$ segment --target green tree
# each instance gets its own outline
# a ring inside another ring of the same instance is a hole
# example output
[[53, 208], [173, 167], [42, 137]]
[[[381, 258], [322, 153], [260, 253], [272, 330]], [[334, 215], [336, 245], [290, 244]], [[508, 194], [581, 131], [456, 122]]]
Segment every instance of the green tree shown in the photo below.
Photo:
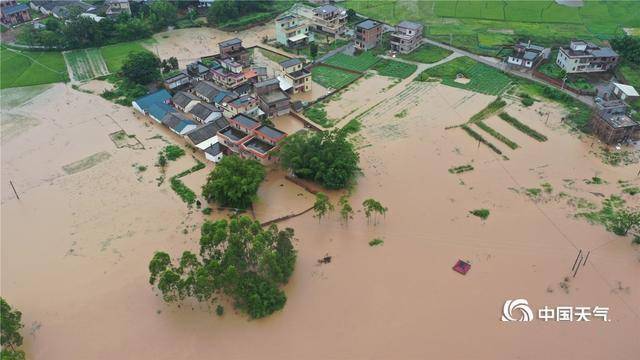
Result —
[[366, 217], [368, 223], [373, 215], [374, 226], [377, 222], [377, 214], [385, 216], [388, 208], [383, 206], [381, 203], [374, 199], [370, 198], [364, 201], [362, 205], [363, 205]]
[[286, 138], [283, 142], [279, 155], [282, 166], [290, 170], [298, 177], [314, 181], [329, 189], [339, 189], [344, 188], [352, 184], [360, 170], [358, 166], [359, 156], [351, 142], [346, 138], [347, 134], [338, 130], [321, 132], [299, 132]]
[[349, 196], [345, 195], [340, 198], [339, 202], [340, 208], [340, 214], [342, 221], [346, 224], [344, 225], [348, 225], [348, 221], [353, 218], [354, 211], [348, 200], [348, 197]]
[[159, 68], [161, 63], [159, 58], [153, 54], [147, 51], [136, 52], [130, 53], [123, 63], [121, 70], [124, 77], [135, 83], [144, 85], [157, 80], [160, 78], [160, 72]]
[[619, 36], [611, 40], [611, 44], [614, 49], [621, 54], [624, 59], [628, 61], [637, 65], [640, 65], [640, 38], [632, 36], [626, 35]]
[[313, 208], [316, 217], [321, 221], [322, 217], [326, 216], [330, 212], [334, 210], [334, 206], [331, 203], [327, 195], [319, 191], [316, 195], [316, 199]]
[[[286, 296], [279, 286], [287, 283], [295, 268], [296, 252], [291, 243], [295, 232], [291, 229], [279, 230], [274, 224], [265, 230], [260, 223], [244, 216], [227, 221], [206, 222], [202, 225], [199, 256], [185, 250], [175, 265], [165, 252], [156, 252], [149, 265], [150, 275], [150, 284], [157, 286], [166, 302], [180, 301], [190, 296], [201, 302], [213, 302], [223, 295], [230, 297], [234, 302], [236, 307], [253, 318], [260, 318], [282, 309], [286, 301]], [[215, 309], [220, 316], [223, 312], [223, 307], [219, 306]]]
[[311, 42], [309, 45], [309, 47], [310, 55], [312, 59], [316, 59], [316, 58], [318, 54], [318, 46], [315, 42]]
[[152, 2], [149, 6], [153, 16], [151, 21], [155, 25], [156, 29], [161, 29], [168, 26], [175, 24], [177, 20], [177, 8], [173, 3], [166, 0], [157, 0]]
[[349, 8], [348, 10], [347, 8], [347, 16], [348, 20], [352, 20], [356, 18], [356, 11], [353, 9]]
[[0, 296], [0, 344], [2, 347], [1, 359], [24, 359], [24, 353], [16, 348], [21, 346], [23, 342], [23, 338], [19, 330], [25, 326], [21, 322], [22, 313], [20, 311], [12, 309], [10, 305], [2, 298]]
[[261, 182], [265, 179], [266, 173], [264, 168], [258, 161], [247, 159], [243, 159], [237, 156], [225, 156], [209, 175], [206, 183], [203, 187], [202, 195], [209, 201], [215, 201], [221, 206], [245, 209], [250, 206], [257, 196], [257, 191]]
[[622, 208], [618, 210], [612, 215], [608, 225], [611, 230], [616, 234], [622, 236], [626, 236], [631, 229], [635, 228], [640, 227], [640, 212]]

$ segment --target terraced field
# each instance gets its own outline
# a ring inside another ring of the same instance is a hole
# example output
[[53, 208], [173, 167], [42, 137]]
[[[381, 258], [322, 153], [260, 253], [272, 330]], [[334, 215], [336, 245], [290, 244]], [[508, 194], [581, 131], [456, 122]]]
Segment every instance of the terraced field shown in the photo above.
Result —
[[86, 49], [63, 52], [71, 76], [73, 81], [85, 81], [93, 79], [97, 77], [107, 75], [110, 73], [99, 48], [89, 48], [91, 49]]

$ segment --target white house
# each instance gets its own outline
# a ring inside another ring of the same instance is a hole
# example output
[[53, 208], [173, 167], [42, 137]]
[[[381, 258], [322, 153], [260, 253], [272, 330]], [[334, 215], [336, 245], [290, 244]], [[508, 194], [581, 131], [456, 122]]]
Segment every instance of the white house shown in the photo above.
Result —
[[530, 69], [531, 68], [544, 59], [548, 58], [551, 49], [542, 46], [534, 45], [530, 41], [526, 43], [522, 42], [515, 45], [512, 53], [507, 58], [507, 64], [514, 66], [518, 66]]
[[631, 100], [638, 98], [640, 95], [634, 87], [630, 85], [623, 84], [617, 83], [613, 83], [613, 92], [615, 96], [622, 100], [625, 100], [629, 98]]
[[229, 125], [228, 121], [224, 117], [206, 124], [202, 125], [193, 130], [189, 132], [185, 135], [191, 142], [194, 146], [202, 150], [204, 150], [219, 141], [217, 134], [219, 130], [223, 129]]
[[221, 160], [224, 155], [225, 146], [218, 142], [217, 142], [204, 150], [206, 159], [215, 163], [217, 163]]

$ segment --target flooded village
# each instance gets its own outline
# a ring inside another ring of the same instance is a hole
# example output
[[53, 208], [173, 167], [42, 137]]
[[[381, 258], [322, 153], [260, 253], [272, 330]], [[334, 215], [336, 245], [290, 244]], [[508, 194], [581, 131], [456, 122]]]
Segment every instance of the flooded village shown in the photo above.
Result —
[[[266, 23], [233, 33], [206, 27], [159, 31], [144, 47], [160, 59], [176, 58], [178, 65], [125, 106], [100, 95], [116, 88], [103, 77], [62, 83], [2, 89], [1, 248], [2, 297], [22, 312], [23, 349], [29, 359], [274, 359], [417, 359], [421, 358], [484, 359], [634, 359], [640, 327], [640, 224], [631, 225], [623, 235], [615, 232], [604, 212], [640, 212], [640, 131], [637, 90], [612, 72], [623, 59], [613, 48], [576, 39], [555, 50], [523, 38], [499, 58], [476, 55], [423, 37], [423, 25], [409, 20], [392, 25], [358, 14], [352, 17], [338, 4], [313, 7], [298, 4]], [[283, 287], [287, 305], [266, 317], [251, 319], [227, 296], [215, 297], [225, 314], [193, 297], [167, 303], [157, 285], [149, 284], [150, 260], [160, 250], [177, 260], [186, 250], [200, 255], [205, 222], [232, 218], [241, 213], [265, 226], [294, 229], [295, 269]], [[358, 155], [360, 170], [350, 186], [333, 190], [282, 165], [281, 152], [292, 137], [328, 131], [344, 134]], [[201, 193], [211, 173], [226, 159], [235, 157], [256, 161], [266, 174], [250, 207], [240, 209], [210, 201]], [[609, 321], [565, 322], [554, 319], [517, 323], [500, 321], [506, 299], [527, 299], [537, 317], [537, 308], [569, 306], [607, 307]], [[386, 207], [373, 222], [364, 203], [374, 198]], [[319, 194], [326, 194], [335, 211], [318, 212]], [[168, 147], [182, 149], [183, 155], [160, 164], [159, 157], [170, 157]], [[346, 198], [354, 210], [345, 217], [339, 211]], [[593, 83], [587, 91], [580, 81]]]

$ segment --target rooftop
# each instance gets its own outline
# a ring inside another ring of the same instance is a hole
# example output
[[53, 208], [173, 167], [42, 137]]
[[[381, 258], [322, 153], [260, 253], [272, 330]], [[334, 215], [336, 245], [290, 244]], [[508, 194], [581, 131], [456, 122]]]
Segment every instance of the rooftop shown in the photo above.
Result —
[[192, 101], [197, 101], [198, 97], [190, 93], [182, 91], [178, 91], [172, 98], [173, 103], [176, 105], [184, 108], [185, 107]]
[[221, 123], [211, 122], [200, 126], [187, 134], [187, 136], [194, 144], [198, 144], [203, 142], [216, 136], [218, 131], [223, 129], [227, 125], [223, 126], [219, 126], [226, 122], [219, 122]]
[[204, 150], [204, 152], [213, 156], [216, 156], [223, 152], [225, 147], [221, 144], [218, 142], [216, 142], [209, 147]]
[[308, 70], [304, 69], [300, 69], [302, 70], [295, 71], [291, 73], [287, 74], [291, 77], [294, 78], [299, 78], [307, 76], [310, 76], [311, 74]]
[[250, 129], [254, 129], [260, 126], [260, 123], [252, 118], [244, 114], [239, 114], [235, 116], [230, 120], [242, 126]]
[[402, 21], [396, 26], [414, 30], [418, 30], [422, 28], [422, 25], [418, 23], [407, 21]]
[[162, 124], [180, 133], [186, 126], [193, 125], [197, 125], [196, 123], [175, 112], [171, 112], [166, 114], [164, 118], [162, 118]]
[[249, 135], [240, 130], [230, 126], [227, 127], [219, 131], [219, 133], [233, 141], [236, 142], [248, 136]]
[[381, 24], [376, 21], [368, 19], [361, 22], [356, 25], [357, 28], [361, 28], [367, 30], [368, 30], [372, 29], [381, 25]]
[[169, 112], [174, 112], [173, 108], [168, 104], [171, 99], [171, 94], [166, 90], [163, 89], [144, 96], [133, 101], [139, 108], [148, 113], [157, 119], [161, 119]]
[[246, 148], [252, 150], [260, 154], [264, 155], [274, 148], [274, 146], [263, 141], [255, 137], [254, 137], [241, 144]]
[[263, 102], [270, 104], [285, 100], [288, 100], [289, 98], [285, 93], [280, 90], [275, 90], [277, 91], [273, 91], [266, 94], [259, 95]]
[[248, 95], [244, 95], [230, 102], [229, 104], [235, 107], [243, 106], [244, 105], [250, 103], [254, 100], [254, 98]]
[[27, 4], [24, 3], [5, 7], [1, 10], [4, 15], [10, 15], [24, 11], [28, 11], [29, 7]]
[[618, 83], [614, 83], [613, 85], [618, 88], [627, 96], [633, 97], [637, 97], [640, 96], [640, 95], [634, 87], [630, 85], [622, 84]]
[[284, 68], [292, 67], [297, 65], [302, 64], [302, 60], [298, 58], [290, 58], [292, 59], [288, 59], [281, 62], [279, 64]]
[[640, 126], [637, 122], [633, 121], [628, 115], [624, 114], [602, 114], [601, 112], [600, 117], [605, 121], [612, 127], [616, 129], [629, 127], [636, 126]]
[[263, 125], [258, 128], [255, 131], [263, 134], [268, 137], [277, 141], [286, 136], [287, 134], [273, 127], [267, 125]]
[[279, 82], [277, 78], [273, 78], [258, 82], [253, 86], [257, 89], [264, 88], [262, 87], [272, 86], [278, 84]]
[[238, 38], [231, 38], [233, 39], [226, 40], [219, 43], [217, 44], [222, 47], [237, 45], [241, 45], [243, 41]]
[[209, 104], [205, 103], [198, 102], [189, 112], [190, 113], [197, 117], [201, 119], [205, 119], [215, 112], [220, 112], [217, 108]]

